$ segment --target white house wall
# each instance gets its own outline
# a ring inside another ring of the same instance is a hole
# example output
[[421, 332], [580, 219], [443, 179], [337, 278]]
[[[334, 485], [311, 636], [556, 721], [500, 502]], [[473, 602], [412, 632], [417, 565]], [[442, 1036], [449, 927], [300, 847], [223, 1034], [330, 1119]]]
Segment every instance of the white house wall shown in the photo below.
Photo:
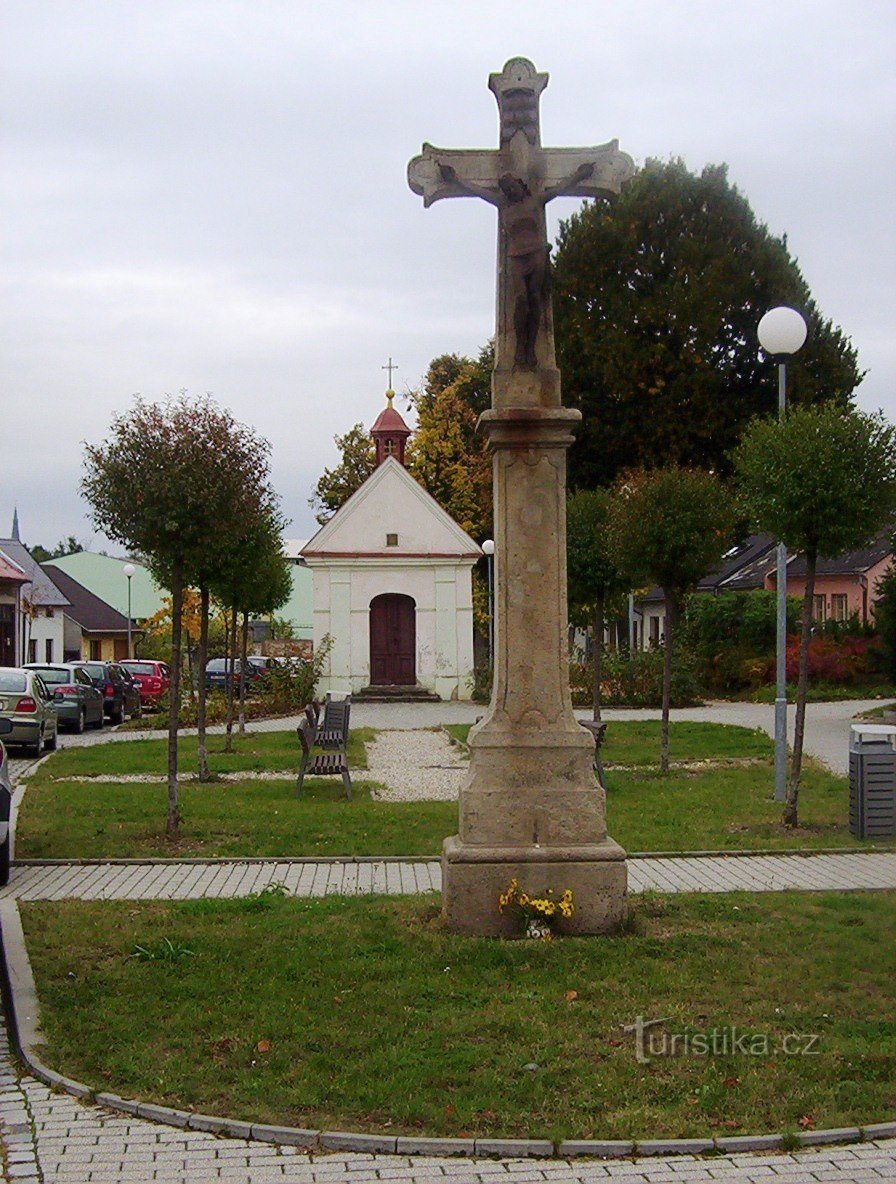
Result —
[[380, 559], [366, 559], [316, 561], [309, 556], [308, 562], [314, 573], [314, 640], [316, 650], [328, 633], [333, 641], [319, 687], [337, 693], [357, 692], [370, 685], [369, 613], [371, 600], [382, 594], [395, 593], [412, 597], [415, 603], [416, 633], [416, 672], [418, 684], [445, 699], [469, 699], [472, 687], [473, 657], [473, 619], [470, 562], [419, 560], [397, 555], [394, 563]]
[[[29, 640], [36, 642], [34, 660], [40, 662], [47, 661], [60, 662], [64, 660], [64, 621], [62, 608], [51, 609], [54, 615], [50, 617], [46, 616], [47, 608], [37, 608], [37, 614], [30, 620], [23, 620], [22, 638], [23, 654], [23, 661], [29, 661]], [[51, 650], [47, 650], [47, 642], [51, 642]]]

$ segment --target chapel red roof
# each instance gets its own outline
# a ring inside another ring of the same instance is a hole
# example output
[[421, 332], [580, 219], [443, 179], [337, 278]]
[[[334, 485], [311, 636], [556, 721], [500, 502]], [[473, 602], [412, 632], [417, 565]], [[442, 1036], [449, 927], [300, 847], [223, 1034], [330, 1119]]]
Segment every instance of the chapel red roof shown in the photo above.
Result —
[[371, 429], [371, 433], [380, 432], [403, 432], [410, 435], [410, 431], [399, 412], [390, 405], [381, 411]]

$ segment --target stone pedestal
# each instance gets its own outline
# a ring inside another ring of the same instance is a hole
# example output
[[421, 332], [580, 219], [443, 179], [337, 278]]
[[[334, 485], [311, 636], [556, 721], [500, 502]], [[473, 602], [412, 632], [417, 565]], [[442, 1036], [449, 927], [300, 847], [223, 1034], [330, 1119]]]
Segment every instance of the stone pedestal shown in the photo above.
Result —
[[[443, 851], [443, 913], [450, 928], [456, 932], [498, 935], [514, 933], [512, 920], [499, 914], [498, 898], [514, 877], [529, 894], [573, 892], [574, 915], [557, 927], [566, 933], [604, 933], [617, 929], [625, 916], [627, 880], [625, 853], [606, 833], [604, 792], [595, 779], [593, 769], [594, 739], [574, 718], [569, 690], [566, 617], [565, 460], [579, 412], [559, 406], [496, 406], [479, 421], [494, 451], [496, 574], [494, 680], [489, 714], [470, 733], [471, 760], [469, 777], [460, 794], [459, 834], [446, 840]], [[548, 380], [538, 387], [554, 396], [556, 387]]]

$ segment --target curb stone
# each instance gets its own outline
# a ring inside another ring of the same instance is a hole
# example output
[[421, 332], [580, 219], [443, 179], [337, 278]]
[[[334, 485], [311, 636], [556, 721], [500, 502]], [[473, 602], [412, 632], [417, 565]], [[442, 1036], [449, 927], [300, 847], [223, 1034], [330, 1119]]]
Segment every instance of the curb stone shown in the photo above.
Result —
[[492, 1156], [515, 1158], [520, 1157], [553, 1157], [555, 1153], [554, 1144], [547, 1140], [522, 1140], [491, 1138], [475, 1139], [475, 1155]]
[[712, 1138], [703, 1139], [697, 1138], [692, 1139], [685, 1138], [681, 1139], [665, 1139], [638, 1141], [635, 1146], [635, 1155], [640, 1156], [654, 1156], [680, 1154], [689, 1154], [698, 1155], [715, 1151], [716, 1147]]
[[442, 1156], [459, 1155], [472, 1156], [475, 1151], [475, 1140], [459, 1138], [421, 1137], [399, 1136], [397, 1140], [397, 1154], [402, 1155], [421, 1155]]
[[565, 1158], [581, 1157], [610, 1158], [623, 1158], [634, 1154], [634, 1141], [614, 1141], [568, 1140], [560, 1143], [557, 1150], [559, 1156]]
[[319, 1134], [319, 1144], [324, 1147], [335, 1150], [366, 1151], [396, 1153], [397, 1136], [388, 1136], [336, 1131], [325, 1131]]
[[251, 1137], [257, 1141], [311, 1148], [317, 1144], [321, 1132], [317, 1130], [308, 1130], [268, 1124], [252, 1124]]
[[187, 1128], [208, 1133], [246, 1139], [251, 1139], [252, 1124], [221, 1117], [192, 1113], [188, 1117]]
[[813, 1131], [800, 1132], [798, 1136], [800, 1146], [815, 1146], [839, 1143], [860, 1142], [862, 1138], [861, 1129], [857, 1128], [832, 1128]]
[[714, 1139], [714, 1143], [717, 1150], [724, 1152], [781, 1150], [784, 1145], [783, 1135], [769, 1134], [765, 1135], [729, 1136], [721, 1136]]
[[884, 1123], [872, 1124], [861, 1127], [861, 1136], [864, 1141], [874, 1141], [879, 1139], [896, 1138], [896, 1122], [888, 1122]]
[[137, 1116], [149, 1121], [153, 1121], [175, 1126], [183, 1129], [187, 1128], [190, 1116], [189, 1112], [149, 1103], [140, 1103], [136, 1107]]
[[[485, 1138], [472, 1140], [377, 1135], [357, 1132], [319, 1131], [244, 1122], [217, 1116], [206, 1115], [123, 1098], [109, 1091], [96, 1091], [45, 1066], [33, 1048], [42, 1045], [36, 992], [16, 900], [10, 898], [0, 901], [0, 954], [10, 1008], [10, 1036], [31, 1073], [41, 1081], [76, 1097], [143, 1119], [181, 1128], [250, 1140], [332, 1150], [410, 1154], [446, 1154], [504, 1158], [589, 1156], [618, 1159], [633, 1155], [782, 1150], [784, 1143], [783, 1135], [733, 1136], [703, 1139], [646, 1140], [636, 1145], [633, 1141], [562, 1141], [557, 1147], [550, 1140]], [[879, 1123], [857, 1128], [842, 1128], [800, 1133], [800, 1146], [867, 1141], [896, 1137], [896, 1123]]]

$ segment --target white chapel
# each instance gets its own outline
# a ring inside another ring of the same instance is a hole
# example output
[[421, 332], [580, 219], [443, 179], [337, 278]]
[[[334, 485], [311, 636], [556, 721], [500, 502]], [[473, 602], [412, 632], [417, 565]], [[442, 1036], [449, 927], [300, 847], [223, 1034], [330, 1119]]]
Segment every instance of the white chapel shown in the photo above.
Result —
[[317, 651], [327, 634], [333, 640], [318, 687], [323, 692], [413, 697], [428, 694], [443, 699], [470, 699], [473, 673], [472, 567], [483, 554], [476, 542], [445, 512], [404, 466], [405, 449], [410, 430], [392, 403], [394, 392], [388, 391], [386, 405], [371, 429], [376, 451], [375, 471], [304, 547], [301, 555], [312, 573], [314, 646]]

